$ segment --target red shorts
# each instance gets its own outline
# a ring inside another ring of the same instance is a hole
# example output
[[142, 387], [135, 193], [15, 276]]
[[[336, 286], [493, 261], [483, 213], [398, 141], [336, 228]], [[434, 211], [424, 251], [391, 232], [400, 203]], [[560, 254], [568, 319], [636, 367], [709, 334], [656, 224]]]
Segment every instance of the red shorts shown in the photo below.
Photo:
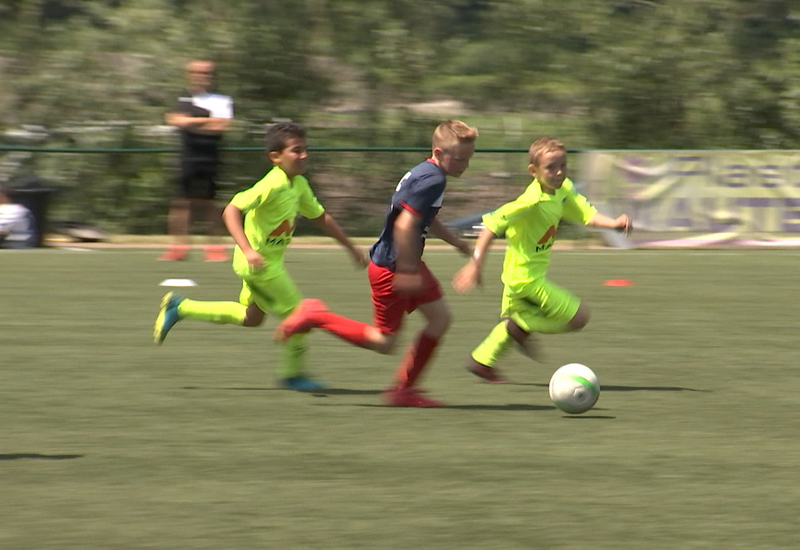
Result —
[[368, 272], [371, 288], [374, 313], [373, 317], [375, 326], [384, 334], [395, 334], [402, 325], [404, 315], [415, 310], [421, 305], [435, 301], [443, 297], [442, 289], [438, 281], [423, 262], [420, 262], [419, 271], [423, 280], [423, 288], [421, 292], [410, 296], [397, 293], [393, 290], [392, 283], [394, 272], [389, 269], [370, 262]]

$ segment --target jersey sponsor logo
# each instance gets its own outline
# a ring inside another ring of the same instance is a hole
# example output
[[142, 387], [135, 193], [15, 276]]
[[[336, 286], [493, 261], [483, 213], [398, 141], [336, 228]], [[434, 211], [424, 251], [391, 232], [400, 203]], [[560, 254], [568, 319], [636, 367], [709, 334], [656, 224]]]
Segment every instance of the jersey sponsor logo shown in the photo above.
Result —
[[550, 226], [538, 242], [538, 244], [545, 244], [549, 240], [555, 238], [557, 233], [557, 228], [554, 226]]
[[538, 246], [536, 248], [536, 252], [544, 251], [552, 247], [555, 238], [557, 234], [557, 230], [556, 226], [550, 226], [538, 242]]
[[294, 223], [290, 223], [289, 220], [285, 220], [269, 234], [265, 244], [276, 246], [288, 245], [291, 240], [291, 238], [294, 228]]
[[289, 235], [293, 232], [294, 228], [294, 223], [290, 223], [289, 220], [285, 220], [269, 234], [270, 237], [274, 236]]

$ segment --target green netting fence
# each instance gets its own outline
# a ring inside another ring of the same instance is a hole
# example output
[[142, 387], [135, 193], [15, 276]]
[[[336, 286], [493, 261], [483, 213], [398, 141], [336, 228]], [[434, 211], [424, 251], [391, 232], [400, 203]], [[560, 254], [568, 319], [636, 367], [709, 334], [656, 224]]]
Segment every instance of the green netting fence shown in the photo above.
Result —
[[[161, 234], [165, 233], [168, 204], [176, 189], [174, 182], [178, 165], [177, 149], [173, 147], [44, 147], [0, 144], [0, 177], [13, 180], [21, 175], [34, 175], [47, 188], [55, 189], [48, 201], [48, 220], [86, 223], [111, 234]], [[307, 176], [320, 200], [351, 235], [374, 236], [380, 229], [389, 199], [397, 183], [406, 171], [429, 155], [430, 147], [338, 147], [310, 146]], [[517, 196], [530, 181], [527, 171], [527, 150], [522, 148], [478, 148], [468, 171], [461, 178], [449, 180], [442, 216], [445, 221], [489, 210]], [[261, 146], [231, 146], [223, 148], [219, 200], [223, 203], [261, 178], [269, 167]], [[314, 233], [314, 226], [301, 223], [298, 228], [299, 233]]]

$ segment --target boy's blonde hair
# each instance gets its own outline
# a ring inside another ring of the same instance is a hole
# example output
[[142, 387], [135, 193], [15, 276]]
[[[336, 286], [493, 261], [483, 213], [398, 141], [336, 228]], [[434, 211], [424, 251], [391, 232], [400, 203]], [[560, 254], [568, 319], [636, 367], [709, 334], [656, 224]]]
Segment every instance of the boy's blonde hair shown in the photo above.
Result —
[[469, 126], [463, 122], [456, 120], [448, 120], [439, 124], [433, 133], [432, 144], [432, 149], [439, 149], [443, 151], [447, 151], [460, 143], [472, 143], [478, 138], [478, 132], [477, 128]]
[[529, 149], [529, 163], [534, 166], [539, 166], [539, 163], [543, 154], [555, 151], [562, 151], [566, 152], [566, 148], [562, 142], [553, 137], [546, 136], [535, 140]]

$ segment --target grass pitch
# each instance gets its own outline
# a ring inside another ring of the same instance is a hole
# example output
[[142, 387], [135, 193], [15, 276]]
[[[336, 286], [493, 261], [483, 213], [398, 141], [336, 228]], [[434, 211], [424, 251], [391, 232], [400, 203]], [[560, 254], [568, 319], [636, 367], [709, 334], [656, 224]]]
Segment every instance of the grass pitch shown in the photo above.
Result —
[[[0, 253], [0, 519], [0, 548], [377, 549], [642, 549], [797, 548], [800, 439], [800, 378], [797, 371], [798, 251], [556, 251], [550, 277], [584, 298], [594, 317], [581, 333], [540, 337], [545, 360], [538, 364], [512, 352], [502, 366], [514, 383], [503, 386], [482, 385], [462, 368], [467, 354], [497, 322], [501, 252], [494, 251], [483, 290], [465, 297], [447, 293], [455, 321], [423, 384], [449, 407], [433, 410], [393, 409], [382, 405], [380, 392], [388, 385], [403, 349], [421, 322], [411, 316], [396, 355], [386, 357], [355, 348], [323, 333], [311, 333], [311, 372], [333, 385], [329, 391], [305, 395], [275, 388], [274, 377], [281, 350], [270, 338], [276, 319], [254, 329], [181, 321], [160, 348], [152, 344], [151, 329], [166, 278], [192, 278], [200, 284], [184, 293], [196, 299], [236, 300], [239, 282], [226, 264], [156, 262], [157, 251], [75, 251], [52, 249]], [[286, 263], [305, 295], [322, 298], [337, 311], [368, 322], [372, 315], [366, 273], [354, 271], [341, 250], [291, 250]], [[586, 414], [572, 417], [557, 411], [548, 400], [547, 383], [556, 366], [569, 362], [587, 363], [598, 375], [602, 389], [598, 405]], [[427, 262], [445, 284], [463, 261], [453, 251], [427, 251]], [[635, 287], [604, 287], [603, 280], [630, 278]]]

